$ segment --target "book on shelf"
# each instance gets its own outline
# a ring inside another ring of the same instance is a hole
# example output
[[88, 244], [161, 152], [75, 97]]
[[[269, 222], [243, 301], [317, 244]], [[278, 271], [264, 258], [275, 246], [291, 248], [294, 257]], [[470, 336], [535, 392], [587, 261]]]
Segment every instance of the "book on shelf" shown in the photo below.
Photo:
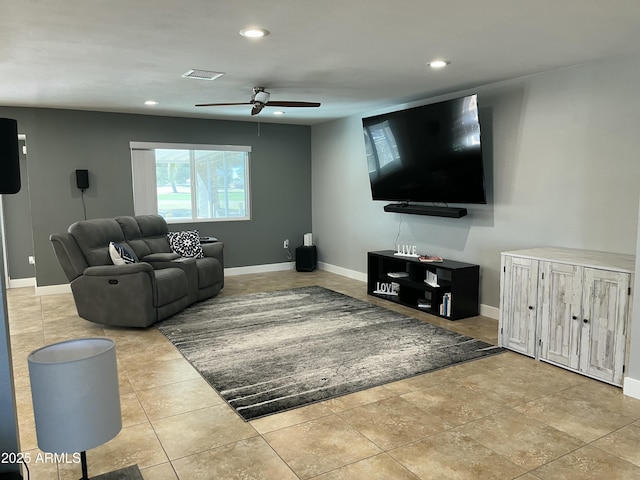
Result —
[[451, 313], [451, 292], [447, 292], [443, 294], [442, 302], [440, 305], [439, 309], [440, 315], [447, 317], [449, 317]]
[[439, 256], [427, 255], [422, 255], [417, 258], [421, 262], [443, 262], [444, 260], [443, 258]]
[[425, 299], [423, 300], [418, 300], [417, 305], [418, 308], [423, 309], [431, 309], [431, 302]]
[[409, 276], [409, 273], [407, 272], [388, 272], [387, 275], [388, 277], [393, 278], [405, 278]]
[[426, 277], [424, 281], [426, 283], [432, 287], [439, 287], [437, 275], [436, 273], [429, 270], [426, 273]]

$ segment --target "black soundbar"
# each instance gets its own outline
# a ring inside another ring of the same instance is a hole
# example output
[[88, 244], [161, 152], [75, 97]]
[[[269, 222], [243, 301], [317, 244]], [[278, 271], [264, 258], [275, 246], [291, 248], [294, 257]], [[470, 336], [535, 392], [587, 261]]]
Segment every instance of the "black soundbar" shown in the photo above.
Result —
[[384, 210], [387, 212], [403, 213], [410, 214], [434, 216], [456, 218], [460, 218], [466, 216], [468, 212], [466, 208], [417, 205], [400, 203], [390, 204], [384, 206]]

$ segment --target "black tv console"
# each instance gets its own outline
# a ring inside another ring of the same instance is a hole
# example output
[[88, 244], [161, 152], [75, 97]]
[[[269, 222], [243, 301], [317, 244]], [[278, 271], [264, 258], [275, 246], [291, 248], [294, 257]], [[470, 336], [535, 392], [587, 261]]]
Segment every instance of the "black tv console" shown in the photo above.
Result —
[[455, 207], [432, 206], [403, 203], [397, 203], [395, 204], [389, 204], [384, 206], [384, 210], [388, 212], [402, 213], [443, 217], [458, 218], [465, 217], [468, 213], [466, 208]]
[[[395, 255], [393, 250], [368, 252], [367, 289], [368, 294], [423, 311], [451, 320], [456, 320], [479, 315], [479, 265], [449, 260], [438, 262], [420, 262], [417, 258]], [[429, 271], [433, 285], [425, 283]]]

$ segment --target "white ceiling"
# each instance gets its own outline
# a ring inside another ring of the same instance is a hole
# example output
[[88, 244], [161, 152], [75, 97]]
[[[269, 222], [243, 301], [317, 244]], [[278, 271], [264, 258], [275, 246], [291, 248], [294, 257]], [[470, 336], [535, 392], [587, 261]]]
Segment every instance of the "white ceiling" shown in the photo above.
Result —
[[[640, 51], [640, 0], [291, 0], [61, 0], [0, 0], [0, 105], [60, 108], [303, 124], [313, 124], [530, 74]], [[249, 101], [252, 86], [265, 86], [272, 100], [315, 101], [323, 103], [320, 108], [286, 108], [283, 117], [272, 116], [273, 108], [265, 108], [258, 117], [250, 117], [250, 106], [195, 108], [196, 103]], [[185, 79], [180, 76], [192, 68], [226, 73], [215, 81]], [[259, 26], [272, 32], [266, 39], [248, 40], [237, 33], [246, 26]], [[452, 61], [446, 69], [432, 72], [424, 65], [436, 57]], [[142, 103], [150, 98], [160, 103], [152, 108]]]

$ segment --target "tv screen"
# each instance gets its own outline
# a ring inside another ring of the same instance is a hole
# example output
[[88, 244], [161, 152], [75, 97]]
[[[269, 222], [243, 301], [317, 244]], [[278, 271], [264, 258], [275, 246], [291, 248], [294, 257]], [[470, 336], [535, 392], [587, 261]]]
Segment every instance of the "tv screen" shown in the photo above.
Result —
[[372, 195], [374, 200], [456, 203], [486, 203], [477, 98], [476, 94], [460, 98], [366, 118], [362, 120]]

